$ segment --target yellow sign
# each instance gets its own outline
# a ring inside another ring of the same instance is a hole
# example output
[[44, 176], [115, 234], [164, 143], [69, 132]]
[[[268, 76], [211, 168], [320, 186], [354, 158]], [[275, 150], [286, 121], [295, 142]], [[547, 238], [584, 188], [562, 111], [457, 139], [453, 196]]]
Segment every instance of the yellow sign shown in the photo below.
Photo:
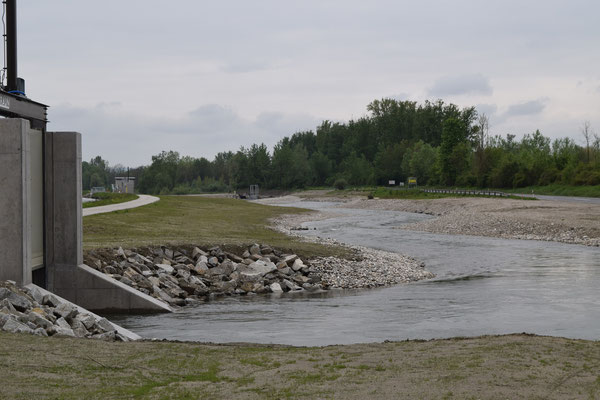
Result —
[[416, 178], [409, 178], [408, 183], [411, 184], [416, 184], [417, 182]]

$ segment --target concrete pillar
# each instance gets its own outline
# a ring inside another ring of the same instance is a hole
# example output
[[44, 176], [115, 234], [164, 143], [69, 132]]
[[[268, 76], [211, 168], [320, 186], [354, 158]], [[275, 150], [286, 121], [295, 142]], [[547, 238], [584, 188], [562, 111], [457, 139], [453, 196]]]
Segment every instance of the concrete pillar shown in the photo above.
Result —
[[[46, 193], [46, 247], [47, 285], [50, 290], [54, 290], [59, 280], [58, 269], [73, 268], [83, 263], [82, 246], [82, 177], [81, 134], [76, 132], [47, 132], [45, 146], [46, 154], [45, 171]], [[63, 279], [68, 277], [60, 273]]]
[[31, 180], [29, 168], [30, 164], [29, 122], [21, 119], [0, 119], [0, 280], [12, 280], [22, 285], [31, 283], [31, 230], [30, 226], [31, 210], [30, 202]]

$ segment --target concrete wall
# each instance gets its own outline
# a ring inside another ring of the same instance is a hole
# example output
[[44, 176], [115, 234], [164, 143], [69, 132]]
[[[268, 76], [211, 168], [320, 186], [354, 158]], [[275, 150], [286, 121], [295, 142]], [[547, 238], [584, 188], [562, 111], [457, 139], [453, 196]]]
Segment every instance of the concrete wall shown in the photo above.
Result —
[[46, 201], [45, 205], [46, 223], [46, 246], [47, 284], [49, 288], [55, 287], [56, 268], [48, 268], [55, 265], [76, 266], [83, 263], [82, 242], [83, 227], [82, 222], [82, 201], [81, 134], [76, 132], [49, 132], [45, 134], [46, 164], [45, 172], [46, 190]]
[[173, 311], [169, 305], [111, 278], [107, 275], [86, 265], [71, 266], [55, 265], [55, 286], [53, 292], [84, 308], [95, 311], [109, 313], [150, 313], [169, 312]]
[[[81, 143], [81, 134], [74, 132], [48, 132], [43, 135], [45, 152], [43, 156], [45, 191], [43, 219], [38, 213], [32, 213], [32, 186], [31, 157], [43, 158], [41, 154], [32, 155], [30, 137], [41, 133], [30, 129], [29, 121], [18, 119], [0, 119], [0, 280], [12, 280], [21, 285], [32, 284], [32, 275], [41, 276], [46, 288], [58, 295], [91, 310], [130, 312], [168, 312], [172, 310], [168, 305], [129, 287], [83, 264], [83, 245]], [[44, 224], [44, 252], [45, 268], [32, 273], [32, 224]], [[37, 181], [41, 187], [42, 179], [36, 176]]]
[[46, 138], [46, 254], [47, 288], [58, 295], [89, 310], [117, 312], [168, 312], [173, 311], [167, 304], [144, 294], [107, 276], [83, 264], [83, 246], [81, 140], [81, 134], [74, 132], [47, 132]]
[[29, 223], [31, 216], [30, 204], [28, 200], [30, 196], [29, 151], [29, 122], [21, 119], [0, 119], [0, 280], [12, 280], [22, 285], [31, 283], [31, 233]]

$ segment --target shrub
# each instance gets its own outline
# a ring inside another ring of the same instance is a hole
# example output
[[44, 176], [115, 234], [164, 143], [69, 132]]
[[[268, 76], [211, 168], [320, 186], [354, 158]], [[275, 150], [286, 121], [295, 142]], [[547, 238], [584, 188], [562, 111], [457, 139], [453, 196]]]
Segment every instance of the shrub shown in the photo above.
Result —
[[346, 180], [342, 178], [341, 179], [337, 179], [334, 184], [334, 187], [338, 190], [343, 190], [348, 184]]

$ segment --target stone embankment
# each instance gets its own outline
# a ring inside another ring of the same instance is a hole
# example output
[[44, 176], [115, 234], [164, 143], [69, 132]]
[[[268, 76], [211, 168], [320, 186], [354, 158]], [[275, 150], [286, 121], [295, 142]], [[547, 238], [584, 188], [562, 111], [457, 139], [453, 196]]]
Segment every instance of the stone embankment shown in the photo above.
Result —
[[113, 341], [129, 341], [126, 337], [118, 333], [110, 322], [104, 318], [98, 318], [93, 315], [79, 312], [78, 308], [67, 302], [63, 302], [51, 294], [42, 294], [37, 288], [19, 287], [12, 281], [0, 282], [0, 329], [12, 333], [27, 333], [42, 336], [60, 336], [89, 338]]
[[348, 260], [331, 257], [321, 257], [305, 260], [294, 254], [285, 254], [266, 245], [254, 244], [237, 255], [217, 247], [206, 249], [186, 247], [170, 248], [165, 246], [132, 250], [114, 249], [104, 249], [87, 252], [84, 258], [86, 264], [134, 288], [174, 306], [181, 306], [221, 295], [251, 295], [265, 293], [275, 293], [325, 290], [335, 288], [362, 288], [382, 286], [432, 277], [433, 275], [423, 270], [423, 266], [415, 260], [377, 251], [353, 249], [355, 256]]

